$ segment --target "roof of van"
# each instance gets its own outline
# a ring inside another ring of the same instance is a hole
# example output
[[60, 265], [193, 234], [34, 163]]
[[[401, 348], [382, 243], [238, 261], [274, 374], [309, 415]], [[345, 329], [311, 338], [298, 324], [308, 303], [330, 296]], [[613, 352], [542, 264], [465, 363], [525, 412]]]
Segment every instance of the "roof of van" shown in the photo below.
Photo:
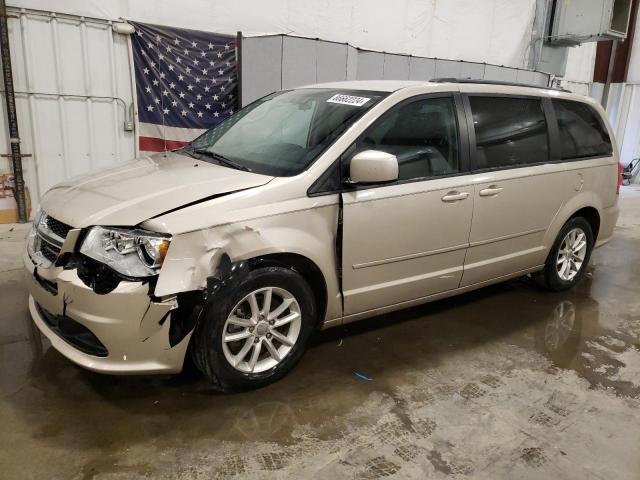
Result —
[[440, 91], [445, 87], [452, 87], [466, 92], [509, 93], [513, 94], [522, 93], [533, 94], [543, 96], [556, 96], [566, 98], [574, 98], [593, 103], [591, 98], [574, 94], [566, 90], [539, 86], [493, 81], [459, 79], [448, 79], [444, 78], [427, 81], [381, 80], [365, 80], [330, 82], [302, 86], [296, 88], [324, 88], [392, 92], [411, 87], [432, 87]]
[[424, 86], [429, 84], [431, 82], [417, 81], [387, 80], [358, 80], [356, 81], [343, 81], [322, 83], [302, 86], [296, 88], [324, 88], [339, 89], [362, 90], [387, 92], [391, 92], [405, 88], [415, 86]]

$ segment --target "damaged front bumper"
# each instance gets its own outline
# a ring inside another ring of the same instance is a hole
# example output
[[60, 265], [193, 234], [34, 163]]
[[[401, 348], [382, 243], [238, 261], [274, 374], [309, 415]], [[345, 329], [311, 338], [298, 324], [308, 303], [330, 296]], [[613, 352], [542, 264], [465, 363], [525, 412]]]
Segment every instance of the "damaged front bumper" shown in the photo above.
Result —
[[177, 313], [178, 303], [175, 297], [156, 302], [149, 294], [149, 283], [121, 281], [115, 289], [106, 295], [97, 294], [80, 279], [75, 269], [66, 270], [58, 267], [44, 269], [35, 266], [25, 250], [23, 259], [26, 271], [26, 282], [30, 294], [29, 305], [31, 315], [38, 328], [51, 342], [53, 347], [72, 361], [90, 370], [106, 373], [119, 374], [154, 373], [176, 373], [181, 371], [191, 335], [187, 333], [176, 342], [170, 341], [172, 316]]

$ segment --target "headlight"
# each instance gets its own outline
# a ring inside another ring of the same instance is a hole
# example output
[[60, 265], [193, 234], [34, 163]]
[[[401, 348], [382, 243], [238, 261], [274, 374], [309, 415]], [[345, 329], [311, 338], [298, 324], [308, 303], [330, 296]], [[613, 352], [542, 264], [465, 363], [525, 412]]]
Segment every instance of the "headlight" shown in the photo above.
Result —
[[39, 224], [43, 221], [44, 217], [44, 213], [42, 209], [38, 209], [34, 215], [33, 220], [32, 226], [27, 238], [27, 249], [29, 254], [32, 259], [35, 253], [36, 248], [37, 232], [37, 228]]
[[89, 230], [79, 251], [85, 255], [107, 265], [116, 271], [129, 277], [147, 277], [157, 274], [157, 270], [161, 267], [170, 244], [170, 237], [152, 233], [137, 229], [127, 229], [94, 227]]

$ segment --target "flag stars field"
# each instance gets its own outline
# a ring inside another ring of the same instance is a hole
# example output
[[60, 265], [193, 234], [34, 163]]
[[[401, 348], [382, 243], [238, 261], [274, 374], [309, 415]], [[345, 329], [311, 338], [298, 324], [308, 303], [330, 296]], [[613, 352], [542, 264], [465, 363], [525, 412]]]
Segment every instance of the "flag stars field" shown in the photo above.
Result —
[[235, 47], [231, 37], [214, 33], [135, 23], [136, 35], [131, 37], [134, 60], [141, 150], [174, 148], [192, 139], [206, 129], [216, 125], [236, 111], [237, 67]]

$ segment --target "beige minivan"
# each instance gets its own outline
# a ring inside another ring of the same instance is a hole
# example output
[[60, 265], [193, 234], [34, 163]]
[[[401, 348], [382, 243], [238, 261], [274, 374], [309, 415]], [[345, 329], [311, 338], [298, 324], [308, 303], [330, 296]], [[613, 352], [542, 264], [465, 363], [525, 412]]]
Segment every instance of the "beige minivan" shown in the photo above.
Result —
[[530, 273], [548, 290], [571, 288], [583, 275], [593, 249], [610, 240], [618, 214], [619, 169], [615, 142], [603, 110], [595, 101], [560, 90], [494, 83], [443, 79], [429, 82], [365, 81], [320, 84], [274, 93], [250, 104], [182, 149], [149, 156], [53, 187], [43, 198], [24, 254], [32, 319], [57, 350], [80, 366], [106, 373], [174, 373], [182, 370], [187, 354], [218, 389], [226, 391], [262, 386], [284, 376], [299, 361], [314, 329], [331, 327], [446, 297]]

